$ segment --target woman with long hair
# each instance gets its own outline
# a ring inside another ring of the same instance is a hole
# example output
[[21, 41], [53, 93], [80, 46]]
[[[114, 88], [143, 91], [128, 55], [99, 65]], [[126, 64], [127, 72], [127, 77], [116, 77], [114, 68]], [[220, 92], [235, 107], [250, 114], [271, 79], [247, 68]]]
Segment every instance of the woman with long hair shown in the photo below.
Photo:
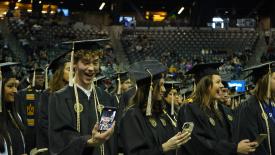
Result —
[[56, 91], [60, 90], [61, 89], [68, 84], [69, 78], [70, 64], [70, 60], [68, 57], [67, 53], [64, 53], [56, 58], [49, 64], [48, 69], [49, 70], [53, 73], [51, 80], [50, 78], [49, 86], [41, 95], [40, 100], [39, 111], [37, 133], [37, 140], [36, 138], [37, 144], [36, 144], [37, 149], [42, 149], [47, 150], [49, 144], [48, 135], [48, 104], [50, 95]]
[[188, 72], [194, 74], [197, 82], [196, 89], [192, 95], [193, 102], [185, 105], [180, 109], [178, 120], [178, 126], [180, 129], [185, 122], [193, 122], [194, 126], [192, 134], [192, 138], [189, 143], [188, 143], [182, 147], [183, 154], [194, 155], [208, 154], [211, 155], [231, 155], [239, 153], [246, 154], [255, 151], [256, 142], [251, 142], [248, 140], [242, 140], [241, 142], [237, 143], [232, 140], [232, 133], [231, 129], [232, 125], [232, 122], [234, 118], [230, 110], [226, 106], [222, 104], [218, 104], [218, 101], [221, 95], [221, 90], [223, 86], [221, 77], [216, 69], [222, 64], [218, 63], [211, 64], [200, 64], [193, 67], [194, 68]]
[[245, 139], [256, 140], [259, 135], [262, 134], [266, 135], [266, 136], [262, 143], [259, 145], [254, 153], [250, 153], [253, 155], [273, 155], [275, 152], [275, 91], [275, 62], [270, 62], [252, 67], [244, 70], [245, 71], [252, 71], [251, 76], [252, 76], [252, 80], [256, 85], [255, 89], [253, 90], [253, 94], [246, 102], [242, 103], [236, 111], [237, 115], [235, 127], [236, 131], [236, 136], [237, 140], [245, 138]]
[[19, 63], [5, 62], [7, 63], [1, 63], [0, 66], [2, 75], [0, 75], [1, 84], [2, 88], [2, 92], [0, 92], [2, 96], [1, 100], [0, 113], [0, 119], [1, 123], [0, 128], [0, 140], [2, 144], [0, 152], [1, 152], [1, 150], [7, 154], [12, 154], [16, 155], [25, 154], [25, 139], [23, 135], [24, 126], [19, 116], [17, 109], [15, 105], [15, 96], [19, 82], [15, 77], [16, 77], [14, 70], [10, 67]]
[[123, 146], [123, 151], [125, 155], [144, 155], [148, 154], [153, 155], [175, 155], [177, 151], [180, 146], [185, 144], [190, 138], [190, 134], [187, 132], [183, 133], [175, 131], [173, 124], [163, 113], [162, 102], [163, 95], [165, 91], [163, 73], [166, 72], [166, 67], [157, 61], [153, 60], [148, 60], [139, 62], [133, 64], [129, 69], [131, 79], [136, 82], [137, 87], [137, 91], [135, 95], [130, 102], [130, 106], [121, 121], [120, 126], [120, 136]]

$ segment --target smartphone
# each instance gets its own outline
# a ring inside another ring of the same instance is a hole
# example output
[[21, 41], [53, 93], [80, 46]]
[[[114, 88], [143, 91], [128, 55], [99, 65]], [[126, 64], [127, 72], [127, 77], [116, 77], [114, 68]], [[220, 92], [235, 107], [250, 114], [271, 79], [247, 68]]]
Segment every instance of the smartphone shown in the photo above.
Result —
[[259, 145], [267, 138], [267, 134], [259, 134], [256, 138], [255, 143], [256, 141]]
[[117, 108], [115, 107], [104, 107], [101, 114], [99, 125], [99, 131], [105, 131], [112, 127], [112, 125], [115, 119], [117, 111]]
[[183, 132], [187, 132], [191, 133], [192, 132], [194, 127], [194, 123], [192, 122], [185, 122], [182, 127], [182, 132], [185, 133]]

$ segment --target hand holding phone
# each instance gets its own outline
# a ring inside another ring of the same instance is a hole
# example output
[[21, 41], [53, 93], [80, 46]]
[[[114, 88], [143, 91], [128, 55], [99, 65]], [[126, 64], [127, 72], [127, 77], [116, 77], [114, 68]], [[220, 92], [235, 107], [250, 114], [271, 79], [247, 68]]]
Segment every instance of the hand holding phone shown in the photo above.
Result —
[[256, 138], [255, 142], [259, 143], [257, 144], [259, 145], [267, 138], [267, 134], [259, 134]]
[[187, 132], [192, 133], [194, 127], [194, 123], [192, 122], [185, 122], [182, 127], [182, 133], [183, 133]]

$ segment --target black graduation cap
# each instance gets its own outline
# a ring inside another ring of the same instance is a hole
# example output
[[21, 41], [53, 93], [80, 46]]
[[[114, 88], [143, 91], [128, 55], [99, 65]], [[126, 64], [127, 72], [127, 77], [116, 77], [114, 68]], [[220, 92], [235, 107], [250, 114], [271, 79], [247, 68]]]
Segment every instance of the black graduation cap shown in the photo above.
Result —
[[72, 86], [73, 84], [73, 67], [74, 61], [73, 63], [74, 58], [74, 54], [75, 52], [79, 52], [85, 50], [83, 51], [88, 51], [93, 52], [101, 50], [104, 48], [102, 44], [111, 39], [94, 39], [92, 40], [87, 40], [71, 41], [61, 43], [63, 44], [67, 44], [72, 45], [71, 57], [70, 60], [71, 64], [70, 65], [69, 82], [69, 86]]
[[150, 83], [151, 81], [152, 80], [161, 78], [161, 73], [163, 73], [167, 71], [167, 67], [163, 65], [163, 64], [156, 60], [143, 60], [145, 61], [140, 61], [133, 64], [129, 67], [129, 71], [130, 79], [138, 84], [146, 83]]
[[64, 53], [53, 59], [50, 63], [48, 67], [48, 70], [51, 70], [53, 74], [56, 70], [58, 70], [59, 67], [63, 66], [66, 62], [70, 62], [70, 58], [68, 54], [68, 52], [64, 52]]
[[[275, 72], [275, 61], [270, 61], [272, 62], [269, 62], [262, 64], [251, 67], [243, 70], [243, 71], [247, 71], [252, 70], [252, 72], [246, 77], [250, 76], [254, 77], [252, 79], [254, 83], [257, 83], [259, 79], [261, 79], [264, 75], [269, 74], [268, 79], [268, 81], [269, 81], [271, 80], [271, 73], [274, 72]], [[270, 89], [270, 83], [271, 82], [268, 82], [267, 93], [267, 98], [270, 98], [271, 94]]]
[[128, 72], [127, 71], [123, 71], [121, 72], [116, 72], [113, 78], [115, 78], [117, 81], [117, 93], [118, 95], [121, 94], [121, 85], [122, 83], [130, 78]]
[[205, 64], [198, 64], [196, 65], [191, 69], [187, 72], [185, 73], [188, 74], [194, 74], [195, 82], [198, 83], [202, 77], [203, 78], [204, 76], [211, 75], [215, 75], [215, 74], [219, 75], [219, 73], [217, 69], [222, 65], [224, 64], [222, 63], [209, 63]]
[[271, 61], [273, 62], [262, 63], [264, 64], [257, 65], [244, 69], [243, 72], [246, 71], [253, 71], [244, 78], [252, 77], [252, 81], [255, 85], [257, 82], [257, 81], [270, 71], [273, 72], [275, 72], [275, 61]]
[[92, 40], [87, 40], [71, 41], [63, 42], [63, 44], [67, 44], [72, 45], [72, 49], [74, 49], [74, 51], [86, 50], [93, 51], [97, 50], [104, 49], [103, 43], [107, 43], [105, 42], [111, 40], [109, 39], [94, 39]]
[[146, 116], [150, 116], [152, 115], [151, 111], [152, 103], [152, 98], [153, 84], [153, 80], [162, 78], [161, 77], [161, 74], [167, 71], [167, 67], [163, 65], [163, 64], [156, 60], [143, 60], [145, 61], [140, 61], [133, 64], [129, 67], [129, 71], [130, 77], [131, 80], [136, 82], [138, 86], [142, 84], [150, 84], [150, 86], [147, 104], [146, 111]]
[[35, 73], [40, 75], [44, 75], [45, 71], [44, 69], [39, 67], [40, 68], [32, 68], [27, 71], [29, 74], [29, 75], [33, 75], [34, 73], [35, 71]]
[[3, 79], [7, 79], [9, 78], [16, 77], [16, 73], [14, 71], [11, 67], [20, 64], [16, 62], [6, 62], [4, 63], [0, 63], [0, 114], [2, 111], [2, 89]]
[[17, 62], [7, 62], [3, 63], [0, 63], [0, 70], [2, 73], [2, 78], [7, 78], [16, 77], [16, 73], [14, 71], [11, 67], [20, 64]]
[[164, 84], [166, 91], [166, 93], [169, 93], [170, 92], [172, 88], [177, 90], [178, 91], [179, 91], [181, 83], [181, 81], [165, 81]]
[[45, 70], [43, 68], [37, 67], [39, 68], [33, 68], [28, 70], [29, 75], [32, 76], [32, 85], [34, 88], [35, 84], [35, 79], [36, 75], [45, 75]]
[[128, 71], [120, 71], [122, 72], [117, 72], [115, 73], [113, 78], [118, 80], [119, 78], [121, 82], [123, 82], [129, 79], [130, 78], [129, 75]]

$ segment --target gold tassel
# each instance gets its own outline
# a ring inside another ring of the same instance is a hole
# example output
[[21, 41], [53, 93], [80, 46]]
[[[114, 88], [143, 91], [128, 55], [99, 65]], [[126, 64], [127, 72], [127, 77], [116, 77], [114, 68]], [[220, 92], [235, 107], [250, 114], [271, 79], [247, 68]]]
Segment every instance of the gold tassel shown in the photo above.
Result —
[[118, 83], [117, 94], [120, 95], [121, 93], [121, 82], [119, 74], [117, 79]]
[[196, 82], [194, 80], [193, 87], [193, 92], [197, 91], [196, 90]]
[[50, 66], [47, 66], [45, 70], [45, 89], [48, 89], [48, 67]]
[[152, 106], [152, 99], [153, 85], [153, 76], [149, 70], [147, 68], [146, 71], [150, 74], [151, 80], [149, 91], [147, 103], [146, 112], [146, 116], [151, 116], [152, 114], [152, 110], [151, 112]]
[[69, 86], [73, 86], [73, 72], [74, 58], [74, 48], [75, 42], [73, 42], [72, 45], [73, 45], [72, 48], [70, 62], [71, 62], [70, 65], [69, 80]]
[[151, 81], [150, 90], [149, 88], [149, 93], [147, 102], [146, 115], [147, 116], [151, 116], [152, 114], [151, 110], [152, 108], [152, 94], [153, 88], [153, 84]]
[[33, 87], [35, 87], [35, 82], [36, 72], [36, 68], [35, 68], [33, 73], [32, 86]]
[[171, 115], [174, 115], [174, 94], [172, 92], [172, 97], [171, 110]]

